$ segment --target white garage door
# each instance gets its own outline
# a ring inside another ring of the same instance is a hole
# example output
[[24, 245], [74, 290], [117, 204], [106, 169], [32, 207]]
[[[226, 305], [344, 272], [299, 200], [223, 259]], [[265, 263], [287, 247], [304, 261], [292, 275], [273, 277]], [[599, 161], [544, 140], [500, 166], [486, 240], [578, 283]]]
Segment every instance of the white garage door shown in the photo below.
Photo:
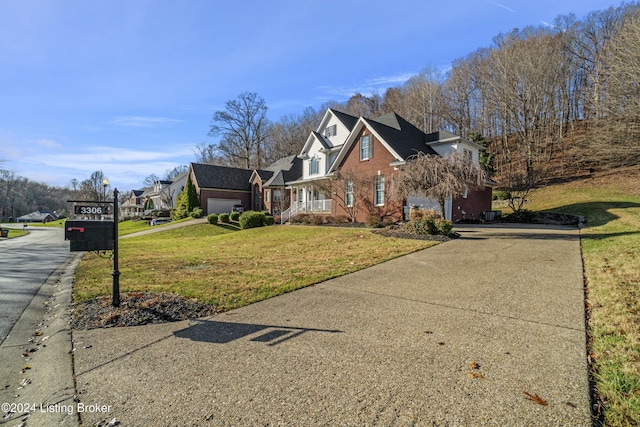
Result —
[[223, 213], [231, 213], [232, 207], [236, 204], [241, 204], [241, 200], [237, 199], [229, 199], [209, 198], [207, 205], [207, 214], [216, 213], [216, 214]]

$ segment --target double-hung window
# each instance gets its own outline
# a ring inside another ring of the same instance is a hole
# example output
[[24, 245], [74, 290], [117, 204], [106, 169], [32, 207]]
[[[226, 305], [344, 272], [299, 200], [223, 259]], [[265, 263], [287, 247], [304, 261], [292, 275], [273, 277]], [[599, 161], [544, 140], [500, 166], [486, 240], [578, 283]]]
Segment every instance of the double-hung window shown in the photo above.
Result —
[[348, 207], [353, 207], [354, 203], [354, 191], [353, 180], [349, 179], [346, 183], [345, 194], [345, 205]]
[[385, 191], [385, 180], [383, 175], [379, 175], [375, 177], [374, 199], [374, 203], [376, 206], [380, 206], [384, 205]]
[[373, 143], [371, 135], [363, 135], [360, 139], [360, 160], [365, 160], [369, 159], [373, 157]]
[[310, 161], [309, 166], [309, 175], [315, 175], [319, 173], [319, 160], [317, 157], [313, 157]]

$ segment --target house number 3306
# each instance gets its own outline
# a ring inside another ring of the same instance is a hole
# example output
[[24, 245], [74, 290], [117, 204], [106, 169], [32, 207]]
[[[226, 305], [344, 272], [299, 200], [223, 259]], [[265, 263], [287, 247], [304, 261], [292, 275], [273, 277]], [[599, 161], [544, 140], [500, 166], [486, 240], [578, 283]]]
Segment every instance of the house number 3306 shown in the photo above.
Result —
[[106, 211], [102, 208], [104, 207], [94, 206], [80, 206], [78, 207], [77, 208], [77, 213], [82, 214], [102, 214]]

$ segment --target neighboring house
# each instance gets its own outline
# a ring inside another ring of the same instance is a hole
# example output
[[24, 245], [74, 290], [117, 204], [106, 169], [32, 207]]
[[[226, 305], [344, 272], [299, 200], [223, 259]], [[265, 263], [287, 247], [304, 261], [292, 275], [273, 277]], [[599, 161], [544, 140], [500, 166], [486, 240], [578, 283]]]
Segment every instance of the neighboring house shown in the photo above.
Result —
[[128, 199], [121, 204], [119, 208], [120, 212], [120, 216], [125, 219], [137, 216], [142, 216], [144, 212], [144, 202], [151, 192], [152, 188], [148, 187], [143, 189], [137, 190], [132, 190], [130, 194]]
[[330, 188], [330, 171], [342, 148], [344, 143], [348, 138], [357, 122], [358, 118], [332, 109], [328, 109], [317, 129], [309, 135], [298, 157], [303, 160], [301, 178], [286, 183], [291, 189], [292, 202], [290, 210], [284, 215], [288, 218], [302, 212], [312, 212], [320, 214], [332, 214], [332, 193], [326, 189]]
[[254, 170], [251, 176], [250, 181], [252, 192], [252, 209], [257, 210], [265, 210], [275, 216], [279, 215], [283, 212], [290, 208], [291, 200], [291, 189], [287, 187], [287, 182], [298, 179], [302, 173], [302, 160], [296, 156], [290, 156], [281, 159], [275, 162], [264, 170]]
[[[230, 213], [234, 204], [240, 204], [248, 210], [253, 208], [252, 197], [252, 188], [250, 183], [254, 170], [197, 163], [191, 163], [189, 173], [199, 198], [200, 204], [205, 214], [218, 213]], [[257, 171], [260, 173], [265, 173], [265, 171]]]
[[16, 219], [17, 222], [30, 223], [38, 222], [41, 223], [53, 221], [58, 219], [58, 215], [54, 212], [54, 213], [39, 211], [34, 211], [34, 212], [21, 216]]
[[155, 182], [152, 190], [147, 196], [151, 201], [153, 205], [153, 209], [171, 209], [176, 206], [177, 198], [184, 188], [188, 174], [188, 172], [179, 175], [172, 180], [159, 180]]

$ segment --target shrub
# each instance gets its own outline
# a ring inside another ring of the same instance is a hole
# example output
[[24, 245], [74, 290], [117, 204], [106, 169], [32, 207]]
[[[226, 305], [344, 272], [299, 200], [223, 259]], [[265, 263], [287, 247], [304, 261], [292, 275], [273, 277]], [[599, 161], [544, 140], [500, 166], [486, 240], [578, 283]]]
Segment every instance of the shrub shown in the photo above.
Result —
[[335, 224], [336, 222], [336, 218], [332, 216], [326, 216], [324, 219], [327, 224]]
[[414, 232], [418, 234], [441, 235], [447, 236], [451, 233], [453, 226], [452, 222], [447, 220], [436, 218], [437, 219], [429, 218], [422, 218], [422, 219], [411, 222]]
[[373, 215], [368, 215], [365, 221], [365, 223], [366, 227], [371, 228], [379, 228], [383, 226], [383, 223], [382, 219], [379, 215], [371, 214]]
[[241, 228], [246, 229], [260, 227], [264, 225], [265, 218], [265, 214], [263, 212], [251, 211], [244, 211], [240, 216], [238, 221]]
[[435, 209], [430, 209], [410, 208], [410, 220], [415, 221], [423, 219], [434, 219], [441, 218], [441, 215], [439, 211]]
[[235, 222], [239, 221], [239, 217], [242, 215], [238, 212], [231, 212], [229, 215], [231, 221], [235, 221]]
[[302, 214], [297, 214], [293, 217], [290, 220], [291, 223], [302, 224], [309, 224], [311, 223], [310, 216], [309, 214], [301, 213]]
[[451, 233], [453, 228], [453, 224], [451, 221], [445, 220], [439, 220], [438, 225], [438, 229], [440, 234], [447, 236]]
[[273, 216], [267, 215], [265, 215], [264, 221], [264, 225], [267, 226], [273, 225], [275, 224], [275, 220]]
[[350, 220], [348, 216], [344, 215], [337, 215], [335, 218], [335, 223], [338, 224], [344, 224], [349, 222]]
[[208, 222], [213, 225], [217, 225], [219, 218], [220, 217], [216, 214], [209, 214], [207, 217]]
[[321, 225], [324, 223], [324, 219], [322, 216], [318, 215], [311, 215], [310, 218], [310, 223], [313, 225]]
[[229, 223], [230, 219], [230, 215], [227, 213], [222, 213], [217, 217], [219, 217], [219, 221], [222, 223]]
[[177, 220], [185, 218], [189, 215], [186, 209], [182, 208], [176, 208], [171, 211], [171, 217], [173, 220]]
[[191, 217], [196, 219], [202, 217], [204, 213], [202, 208], [194, 208], [190, 214]]

